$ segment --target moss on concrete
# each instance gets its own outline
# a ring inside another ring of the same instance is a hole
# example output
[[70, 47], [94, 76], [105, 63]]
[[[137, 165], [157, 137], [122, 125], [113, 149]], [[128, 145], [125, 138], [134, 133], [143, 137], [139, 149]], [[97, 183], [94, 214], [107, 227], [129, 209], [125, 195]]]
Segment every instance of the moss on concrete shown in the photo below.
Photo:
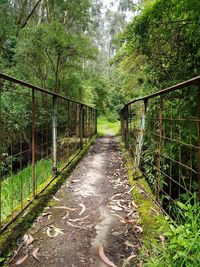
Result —
[[32, 202], [22, 215], [13, 222], [0, 236], [0, 266], [3, 266], [3, 262], [1, 262], [5, 257], [5, 259], [9, 256], [9, 252], [13, 247], [17, 239], [23, 236], [23, 235], [31, 226], [36, 217], [41, 213], [44, 207], [45, 207], [52, 197], [66, 180], [79, 162], [87, 152], [92, 144], [94, 143], [95, 139], [94, 137], [88, 144], [84, 146], [84, 147], [70, 163], [67, 167], [59, 176], [55, 178], [45, 190]]
[[127, 167], [128, 175], [129, 180], [132, 186], [134, 187], [132, 191], [134, 202], [139, 206], [138, 211], [140, 223], [143, 229], [143, 233], [142, 242], [146, 248], [148, 248], [150, 253], [151, 249], [153, 249], [157, 246], [161, 246], [160, 236], [169, 229], [169, 224], [164, 214], [161, 209], [154, 200], [156, 199], [151, 190], [150, 187], [139, 171], [135, 172], [133, 166], [131, 158], [129, 154], [126, 150], [123, 142], [121, 142], [121, 147], [124, 159]]

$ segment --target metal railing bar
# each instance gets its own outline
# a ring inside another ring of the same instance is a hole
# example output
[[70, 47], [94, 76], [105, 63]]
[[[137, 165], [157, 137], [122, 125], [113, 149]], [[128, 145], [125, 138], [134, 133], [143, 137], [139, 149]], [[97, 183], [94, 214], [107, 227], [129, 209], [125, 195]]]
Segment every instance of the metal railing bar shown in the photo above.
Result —
[[159, 96], [175, 91], [179, 89], [184, 89], [191, 85], [198, 85], [200, 82], [200, 76], [198, 76], [196, 77], [191, 79], [178, 84], [172, 86], [161, 90], [150, 95], [135, 99], [130, 101], [123, 107], [122, 111], [129, 105], [134, 103], [136, 102], [143, 101], [147, 101], [152, 98]]
[[[187, 193], [192, 194], [188, 189], [183, 186], [171, 177], [161, 170], [160, 169], [161, 174], [162, 174], [172, 181], [173, 182], [175, 183], [180, 187], [187, 192]], [[157, 166], [153, 164], [149, 161], [146, 161], [146, 163], [147, 163], [153, 167], [157, 167]], [[145, 176], [148, 178], [148, 177], [147, 173]], [[159, 188], [161, 188], [160, 186]]]
[[87, 107], [90, 108], [94, 108], [81, 102], [79, 102], [75, 100], [69, 98], [56, 93], [50, 91], [46, 89], [42, 88], [38, 86], [32, 85], [34, 84], [28, 83], [23, 81], [12, 77], [2, 73], [0, 73], [0, 79], [2, 79], [18, 84], [22, 86], [27, 87], [31, 89], [34, 89], [43, 93], [53, 96], [58, 97], [62, 99], [70, 101], [78, 104], [82, 104]]

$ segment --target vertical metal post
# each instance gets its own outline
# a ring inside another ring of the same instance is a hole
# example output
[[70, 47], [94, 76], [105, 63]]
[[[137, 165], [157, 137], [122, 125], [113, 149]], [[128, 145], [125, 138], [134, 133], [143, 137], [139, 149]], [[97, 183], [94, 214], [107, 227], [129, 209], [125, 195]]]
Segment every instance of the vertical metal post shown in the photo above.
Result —
[[79, 106], [77, 102], [75, 105], [76, 113], [75, 111], [76, 115], [76, 119], [75, 130], [75, 134], [76, 138], [75, 136], [76, 148], [77, 146], [79, 133], [80, 129], [79, 131], [79, 117], [80, 119], [79, 110]]
[[200, 85], [199, 83], [198, 88], [197, 100], [198, 110], [198, 125], [197, 130], [198, 128], [198, 143], [197, 141], [198, 145], [197, 157], [197, 161], [198, 167], [197, 165], [198, 171], [198, 186], [199, 200], [200, 202]]
[[145, 128], [146, 116], [147, 106], [148, 100], [144, 100], [144, 102], [142, 112], [141, 122], [140, 131], [137, 138], [139, 139], [137, 139], [136, 150], [135, 163], [135, 167], [138, 168], [139, 168], [140, 162], [140, 157], [142, 149], [144, 133]]
[[83, 146], [83, 104], [80, 104], [79, 120], [79, 128], [80, 142], [80, 147], [82, 150]]
[[85, 126], [85, 133], [86, 143], [88, 140], [88, 109], [86, 105], [85, 110], [85, 122], [84, 120]]
[[[178, 150], [179, 156], [179, 163], [180, 163], [178, 167], [178, 171], [179, 175], [178, 179], [180, 180], [178, 180], [179, 182], [178, 195], [180, 199], [181, 191], [181, 178], [182, 174], [181, 169], [181, 164], [180, 166], [182, 158], [181, 155], [181, 145], [179, 144]], [[180, 109], [179, 111], [179, 115], [178, 117], [179, 121], [178, 132], [179, 136], [179, 140], [181, 144], [181, 120]]]
[[2, 81], [0, 78], [0, 225], [1, 227], [1, 223], [2, 219], [1, 220], [2, 214], [2, 196], [1, 198], [2, 194], [2, 161], [3, 145], [3, 129], [2, 112]]
[[35, 149], [36, 147], [35, 138], [36, 140], [35, 135], [35, 118], [36, 120], [35, 115], [35, 91], [36, 90], [32, 89], [32, 140], [31, 138], [32, 142], [32, 193], [34, 198], [35, 196]]
[[91, 138], [92, 134], [91, 130], [92, 131], [91, 125], [92, 115], [92, 108], [89, 108], [89, 140]]
[[67, 109], [67, 143], [68, 149], [67, 152], [68, 150], [67, 158], [68, 156], [68, 161], [69, 163], [70, 153], [70, 103], [68, 99], [67, 104], [68, 102]]
[[[173, 116], [172, 100], [173, 99], [172, 97], [172, 93], [170, 96], [170, 138], [172, 141], [173, 135], [173, 118], [172, 114]], [[169, 204], [171, 202], [172, 192], [172, 182], [170, 178], [169, 180], [169, 195], [170, 197], [169, 202], [170, 200]], [[170, 160], [170, 173], [169, 175], [171, 179], [172, 176], [172, 160]], [[172, 147], [170, 144], [170, 158], [171, 158], [173, 154], [172, 151]]]
[[120, 114], [121, 130], [121, 134], [124, 140], [124, 116], [123, 118], [124, 114], [122, 110]]
[[95, 110], [95, 136], [97, 133], [97, 116], [98, 118], [97, 110]]
[[56, 176], [57, 172], [57, 100], [56, 96], [53, 96], [53, 100], [52, 117], [52, 138], [53, 154], [53, 163], [52, 172], [54, 177]]
[[126, 149], [129, 149], [129, 138], [128, 125], [129, 127], [128, 120], [128, 106], [126, 106], [124, 112], [124, 118], [125, 126], [124, 124], [125, 138], [125, 145]]
[[160, 99], [160, 104], [159, 121], [159, 132], [158, 149], [158, 158], [157, 167], [158, 171], [157, 176], [157, 183], [156, 198], [158, 202], [159, 200], [160, 192], [160, 188], [161, 172], [161, 157], [162, 141], [162, 125], [163, 119], [162, 115], [163, 105], [163, 99], [161, 94]]

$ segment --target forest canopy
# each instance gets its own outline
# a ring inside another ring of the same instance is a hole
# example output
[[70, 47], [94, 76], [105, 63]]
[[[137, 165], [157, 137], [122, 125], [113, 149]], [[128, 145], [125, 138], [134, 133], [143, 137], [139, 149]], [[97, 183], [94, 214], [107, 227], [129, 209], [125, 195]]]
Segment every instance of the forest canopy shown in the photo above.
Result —
[[200, 67], [200, 29], [199, 25], [200, 21], [199, 13], [200, 9], [200, 2], [197, 0], [158, 0], [154, 1], [147, 1], [141, 5], [141, 8], [123, 33], [118, 36], [117, 43], [120, 48], [115, 58], [115, 63], [117, 64], [125, 82], [126, 89], [131, 88], [135, 91], [135, 95], [141, 94], [146, 94], [193, 77], [199, 75]]
[[196, 0], [145, 0], [141, 1], [123, 0], [110, 1], [84, 0], [69, 1], [61, 0], [57, 1], [53, 0], [0, 0], [0, 71], [67, 96], [97, 107], [100, 114], [106, 114], [109, 119], [115, 120], [124, 104], [132, 98], [153, 92], [165, 87], [198, 75], [200, 67], [200, 53], [199, 48], [200, 36], [199, 19], [200, 2]]

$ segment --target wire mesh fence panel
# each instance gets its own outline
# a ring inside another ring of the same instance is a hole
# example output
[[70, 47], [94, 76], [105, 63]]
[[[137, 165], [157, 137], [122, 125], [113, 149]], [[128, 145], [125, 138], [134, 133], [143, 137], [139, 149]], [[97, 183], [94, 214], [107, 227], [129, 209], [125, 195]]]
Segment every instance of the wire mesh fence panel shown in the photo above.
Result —
[[[83, 147], [84, 144], [96, 134], [96, 130], [91, 130], [88, 135], [88, 128], [96, 129], [96, 114], [96, 110], [83, 104], [64, 97], [46, 90], [2, 74], [0, 74], [0, 231], [3, 231], [16, 217], [20, 215], [36, 196], [42, 192], [56, 176], [60, 171], [64, 169]], [[95, 114], [92, 118], [91, 114]]]
[[135, 171], [139, 169], [146, 178], [150, 185], [158, 200], [169, 213], [170, 207], [177, 203], [177, 200], [184, 202], [196, 192], [200, 194], [200, 99], [200, 86], [199, 88], [200, 77], [194, 79], [161, 91], [157, 93], [131, 102], [125, 106], [121, 113], [122, 135], [132, 158]]

